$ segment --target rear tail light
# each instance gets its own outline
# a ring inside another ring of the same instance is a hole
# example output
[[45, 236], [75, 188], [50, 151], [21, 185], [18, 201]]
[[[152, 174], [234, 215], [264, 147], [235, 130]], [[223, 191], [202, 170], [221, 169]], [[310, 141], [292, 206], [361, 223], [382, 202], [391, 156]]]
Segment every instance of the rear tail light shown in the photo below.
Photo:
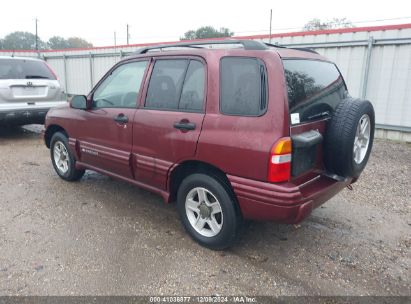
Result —
[[280, 182], [289, 181], [291, 174], [291, 159], [292, 147], [291, 138], [285, 137], [278, 140], [274, 145], [271, 150], [270, 154], [268, 170], [268, 182]]

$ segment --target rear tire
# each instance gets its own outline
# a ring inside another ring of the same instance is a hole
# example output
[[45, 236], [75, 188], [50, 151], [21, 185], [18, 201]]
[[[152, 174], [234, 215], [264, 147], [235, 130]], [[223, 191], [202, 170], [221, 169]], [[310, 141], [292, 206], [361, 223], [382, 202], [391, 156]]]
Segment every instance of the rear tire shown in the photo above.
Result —
[[195, 173], [185, 178], [182, 182], [178, 190], [177, 197], [177, 205], [179, 214], [182, 222], [186, 230], [192, 238], [202, 246], [215, 250], [221, 250], [232, 246], [236, 241], [240, 234], [242, 223], [242, 218], [235, 198], [228, 186], [211, 176], [199, 173]]
[[349, 98], [340, 103], [337, 107], [327, 127], [324, 146], [325, 162], [327, 170], [341, 176], [358, 178], [368, 162], [373, 143], [375, 126], [375, 116], [373, 106], [369, 101]]
[[76, 169], [75, 164], [76, 161], [74, 156], [69, 147], [68, 140], [67, 136], [61, 132], [56, 132], [52, 137], [50, 142], [50, 146], [51, 160], [54, 168], [57, 174], [63, 179], [67, 181], [76, 181], [82, 178], [85, 172], [85, 169], [80, 170]]

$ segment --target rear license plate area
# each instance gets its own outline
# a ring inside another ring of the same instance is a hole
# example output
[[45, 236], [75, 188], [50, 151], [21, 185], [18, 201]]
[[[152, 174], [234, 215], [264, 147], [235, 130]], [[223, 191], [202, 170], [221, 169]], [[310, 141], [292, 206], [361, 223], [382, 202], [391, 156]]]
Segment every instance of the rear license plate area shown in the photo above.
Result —
[[13, 96], [16, 97], [36, 96], [41, 96], [45, 95], [45, 87], [33, 87], [27, 86], [29, 87], [16, 87], [12, 88]]

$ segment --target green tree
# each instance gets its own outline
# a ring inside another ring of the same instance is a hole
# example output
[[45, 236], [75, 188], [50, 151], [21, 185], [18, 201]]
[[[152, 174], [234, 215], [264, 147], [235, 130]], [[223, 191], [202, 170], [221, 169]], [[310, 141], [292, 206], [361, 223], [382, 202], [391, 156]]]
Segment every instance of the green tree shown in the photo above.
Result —
[[65, 38], [58, 36], [53, 36], [48, 40], [47, 44], [50, 49], [65, 49], [70, 47], [68, 42]]
[[93, 44], [92, 44], [85, 40], [81, 38], [77, 37], [71, 37], [67, 39], [67, 41], [70, 49], [71, 48], [86, 48], [93, 47]]
[[345, 18], [334, 18], [330, 21], [321, 21], [320, 19], [316, 18], [311, 20], [303, 27], [304, 32], [305, 31], [309, 31], [322, 30], [329, 29], [346, 28], [350, 28], [355, 27], [353, 23]]
[[52, 36], [47, 43], [50, 49], [58, 49], [79, 48], [85, 48], [92, 47], [93, 45], [85, 40], [81, 38], [77, 37], [71, 37], [67, 39], [64, 38], [59, 36]]
[[204, 26], [202, 27], [201, 27], [196, 30], [190, 30], [185, 33], [183, 37], [180, 38], [180, 40], [188, 40], [199, 39], [212, 38], [229, 37], [233, 36], [234, 32], [232, 32], [227, 28], [222, 27], [218, 30], [211, 26]]
[[[36, 36], [33, 34], [29, 32], [16, 31], [16, 32], [11, 33], [4, 37], [2, 41], [2, 49], [17, 50], [28, 50], [33, 49], [34, 51], [36, 44]], [[40, 50], [46, 48], [46, 44], [39, 38], [38, 39], [38, 47]]]

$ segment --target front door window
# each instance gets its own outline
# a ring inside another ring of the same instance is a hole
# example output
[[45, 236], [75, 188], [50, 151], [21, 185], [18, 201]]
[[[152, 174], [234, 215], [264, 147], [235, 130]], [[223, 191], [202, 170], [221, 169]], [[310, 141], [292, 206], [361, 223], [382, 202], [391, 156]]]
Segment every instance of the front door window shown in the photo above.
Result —
[[132, 62], [121, 65], [108, 76], [95, 91], [93, 97], [93, 108], [136, 108], [138, 98], [141, 84], [148, 62], [149, 61], [140, 61], [136, 62]]

